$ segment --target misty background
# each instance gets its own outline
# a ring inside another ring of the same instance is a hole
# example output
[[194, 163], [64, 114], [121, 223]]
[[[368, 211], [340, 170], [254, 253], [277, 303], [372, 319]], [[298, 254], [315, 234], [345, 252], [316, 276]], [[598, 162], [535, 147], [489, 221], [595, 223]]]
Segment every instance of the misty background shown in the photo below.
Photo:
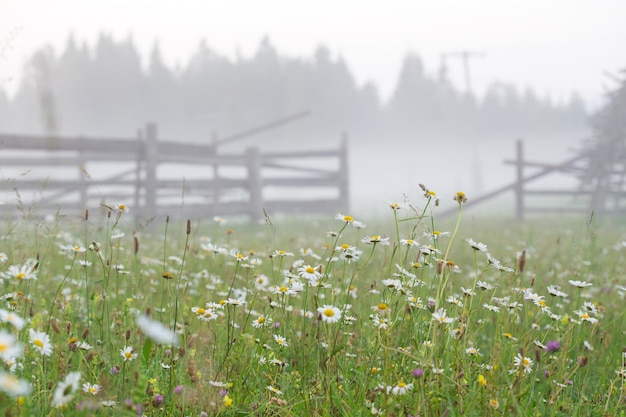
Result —
[[[149, 53], [140, 47], [131, 29], [126, 36], [113, 36], [106, 28], [98, 31], [95, 40], [74, 34], [69, 26], [61, 43], [41, 44], [25, 58], [19, 77], [0, 83], [0, 133], [21, 133], [43, 135], [122, 138], [134, 139], [146, 122], [157, 122], [161, 140], [210, 144], [214, 137], [226, 137], [306, 111], [309, 116], [220, 147], [223, 152], [241, 152], [250, 145], [266, 150], [336, 148], [345, 133], [349, 141], [351, 192], [353, 210], [363, 213], [385, 205], [385, 200], [399, 200], [404, 192], [413, 197], [420, 195], [419, 182], [440, 193], [444, 202], [450, 200], [455, 191], [464, 190], [471, 198], [514, 180], [514, 168], [502, 163], [514, 156], [516, 139], [523, 139], [527, 158], [555, 164], [566, 158], [593, 135], [591, 120], [604, 100], [595, 96], [591, 103], [578, 94], [575, 82], [570, 93], [555, 95], [533, 86], [532, 76], [527, 83], [493, 79], [477, 91], [473, 82], [478, 71], [469, 71], [465, 80], [461, 77], [464, 61], [444, 48], [437, 59], [426, 60], [421, 54], [407, 49], [385, 93], [378, 82], [365, 80], [354, 73], [349, 52], [338, 52], [331, 43], [318, 42], [312, 52], [295, 55], [273, 44], [271, 26], [248, 53], [225, 54], [205, 38], [180, 44], [191, 51], [188, 59], [174, 63], [163, 52], [162, 44], [172, 45], [172, 38], [153, 37]], [[528, 72], [544, 67], [547, 73], [556, 61], [552, 59], [528, 63]], [[480, 54], [480, 60], [490, 60], [489, 50]], [[463, 33], [456, 33], [456, 44], [462, 45]], [[480, 61], [469, 60], [471, 70]], [[598, 74], [598, 85], [603, 83], [603, 74]], [[559, 59], [558, 49], [552, 58]], [[143, 23], [136, 22], [139, 32]], [[347, 31], [351, 22], [345, 21]]]
[[[357, 205], [380, 202], [383, 191], [391, 199], [417, 192], [419, 182], [449, 193], [456, 188], [476, 194], [501, 183], [502, 175], [492, 181], [493, 173], [510, 171], [508, 177], [513, 178], [513, 169], [501, 167], [503, 157], [513, 155], [515, 138], [526, 138], [530, 151], [540, 143], [542, 154], [557, 155], [590, 133], [584, 101], [573, 92], [569, 100], [560, 103], [539, 95], [530, 87], [521, 89], [511, 84], [494, 82], [481, 100], [469, 93], [455, 88], [447, 77], [447, 64], [443, 61], [436, 73], [429, 73], [418, 54], [406, 54], [392, 96], [383, 102], [374, 83], [358, 85], [345, 61], [322, 45], [309, 58], [299, 59], [281, 55], [268, 38], [261, 40], [253, 57], [231, 60], [201, 42], [187, 65], [173, 69], [165, 65], [156, 43], [145, 68], [131, 38], [119, 42], [103, 33], [93, 49], [71, 35], [62, 51], [46, 47], [35, 53], [25, 66], [26, 74], [12, 99], [6, 93], [0, 94], [0, 131], [27, 134], [133, 138], [138, 128], [150, 120], [158, 123], [159, 137], [184, 142], [211, 143], [212, 135], [227, 136], [305, 111], [311, 112], [308, 117], [224, 147], [233, 150], [252, 145], [265, 149], [302, 149], [337, 146], [343, 131], [349, 135], [353, 197]], [[364, 192], [373, 193], [375, 202]]]

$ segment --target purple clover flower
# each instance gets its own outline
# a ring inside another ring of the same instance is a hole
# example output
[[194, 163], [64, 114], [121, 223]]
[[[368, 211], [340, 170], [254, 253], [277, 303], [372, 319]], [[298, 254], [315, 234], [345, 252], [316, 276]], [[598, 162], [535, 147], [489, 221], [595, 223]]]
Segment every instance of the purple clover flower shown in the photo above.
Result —
[[553, 340], [555, 341], [548, 341], [546, 344], [545, 350], [548, 352], [555, 352], [560, 349], [560, 344], [558, 340]]

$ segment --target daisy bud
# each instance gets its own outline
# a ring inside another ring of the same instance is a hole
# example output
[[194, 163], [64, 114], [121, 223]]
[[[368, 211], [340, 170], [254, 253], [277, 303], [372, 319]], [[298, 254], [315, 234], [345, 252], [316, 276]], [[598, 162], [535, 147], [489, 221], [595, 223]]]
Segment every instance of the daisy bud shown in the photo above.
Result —
[[81, 337], [82, 339], [86, 339], [88, 336], [90, 331], [89, 328], [87, 328], [82, 332]]
[[130, 338], [131, 334], [130, 329], [127, 329], [125, 334], [125, 338], [127, 342]]
[[518, 259], [518, 272], [521, 273], [525, 270], [524, 269], [526, 262], [526, 250], [523, 250], [521, 254]]
[[89, 212], [87, 208], [85, 211], [84, 220], [87, 221], [89, 217]]
[[72, 325], [71, 322], [67, 322], [66, 325], [66, 333], [69, 334], [71, 333], [71, 329]]
[[138, 253], [139, 249], [139, 241], [137, 237], [138, 236], [134, 236], [134, 254], [136, 255]]
[[191, 234], [191, 220], [189, 219], [187, 219], [187, 223], [186, 234], [189, 235]]
[[59, 324], [58, 326], [58, 321], [55, 319], [51, 319], [50, 324], [50, 325], [54, 332], [58, 334], [60, 331]]

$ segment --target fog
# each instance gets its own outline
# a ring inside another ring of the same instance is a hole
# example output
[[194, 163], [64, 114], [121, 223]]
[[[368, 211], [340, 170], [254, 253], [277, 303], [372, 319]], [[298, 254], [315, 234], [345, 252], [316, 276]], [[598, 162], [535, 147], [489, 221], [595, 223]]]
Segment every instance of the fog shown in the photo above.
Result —
[[[415, 199], [422, 194], [419, 183], [437, 191], [448, 207], [456, 190], [476, 197], [516, 180], [514, 168], [503, 161], [514, 158], [516, 140], [523, 139], [528, 160], [556, 164], [570, 157], [594, 132], [591, 120], [608, 99], [599, 93], [606, 84], [606, 73], [574, 79], [563, 67], [558, 68], [571, 83], [546, 93], [545, 74], [532, 78], [539, 66], [546, 73], [554, 72], [554, 61], [530, 62], [516, 74], [508, 72], [485, 80], [480, 61], [501, 60], [509, 39], [512, 51], [519, 51], [520, 34], [503, 33], [497, 49], [489, 51], [489, 45], [465, 45], [463, 32], [441, 38], [439, 54], [415, 52], [420, 49], [432, 51], [438, 40], [412, 40], [414, 48], [406, 49], [396, 62], [397, 72], [381, 81], [363, 79], [363, 69], [353, 65], [349, 51], [337, 52], [327, 32], [320, 31], [317, 46], [293, 55], [293, 44], [283, 48], [272, 40], [272, 33], [283, 31], [280, 21], [272, 20], [246, 54], [232, 55], [202, 36], [179, 42], [189, 56], [173, 65], [169, 50], [171, 32], [155, 33], [147, 50], [140, 41], [144, 22], [134, 21], [126, 36], [111, 35], [120, 29], [108, 21], [96, 26], [97, 32], [84, 36], [71, 23], [55, 33], [54, 42], [43, 42], [30, 50], [17, 75], [0, 85], [0, 134], [29, 134], [57, 137], [137, 138], [137, 131], [150, 122], [157, 123], [159, 140], [210, 145], [216, 140], [259, 128], [253, 133], [219, 147], [222, 153], [242, 153], [247, 147], [258, 147], [262, 152], [338, 148], [343, 137], [348, 141], [351, 211], [367, 214], [383, 212], [387, 201], [401, 201], [403, 193]], [[15, 177], [30, 167], [2, 168], [2, 178]], [[572, 185], [572, 177], [556, 177], [543, 183], [558, 186]], [[92, 166], [89, 175], [98, 177], [112, 168]], [[380, 45], [372, 48], [371, 56], [388, 59]], [[32, 178], [46, 178], [47, 172], [29, 172]], [[554, 39], [564, 39], [555, 20]], [[298, 118], [272, 125], [295, 114]], [[594, 94], [588, 86], [594, 82], [598, 86]], [[191, 169], [183, 173], [188, 178], [195, 176]], [[380, 35], [392, 47], [394, 41]], [[406, 39], [398, 38], [398, 43], [406, 46]], [[590, 15], [591, 25], [599, 20]], [[56, 171], [48, 175], [66, 175]]]

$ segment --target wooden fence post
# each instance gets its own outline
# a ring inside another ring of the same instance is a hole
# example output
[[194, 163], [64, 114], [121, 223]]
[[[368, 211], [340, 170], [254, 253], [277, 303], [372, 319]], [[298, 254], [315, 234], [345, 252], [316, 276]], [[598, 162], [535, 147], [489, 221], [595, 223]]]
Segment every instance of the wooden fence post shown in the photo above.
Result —
[[80, 202], [80, 208], [84, 210], [88, 208], [87, 206], [88, 192], [88, 185], [86, 165], [86, 160], [84, 152], [80, 149], [78, 158], [79, 162], [79, 168], [80, 188], [79, 192]]
[[524, 216], [524, 183], [523, 170], [524, 164], [523, 143], [521, 139], [518, 139], [516, 143], [516, 172], [515, 199], [516, 203], [515, 212], [517, 220], [523, 220]]
[[245, 150], [246, 164], [248, 172], [249, 207], [250, 220], [253, 222], [257, 222], [262, 218], [261, 214], [263, 209], [261, 172], [261, 155], [257, 147], [250, 147]]
[[157, 127], [156, 123], [148, 123], [146, 126], [146, 136], [144, 144], [145, 172], [145, 204], [144, 211], [146, 218], [150, 218], [158, 211], [156, 206], [157, 184], [156, 171], [158, 160], [158, 150]]
[[349, 171], [348, 148], [348, 135], [345, 131], [342, 135], [342, 139], [339, 151], [339, 175], [338, 179], [339, 197], [339, 202], [340, 206], [336, 209], [342, 212], [349, 212], [350, 201], [349, 186]]
[[220, 196], [219, 179], [219, 166], [217, 162], [219, 136], [217, 132], [212, 132], [212, 138], [211, 149], [215, 160], [213, 164], [213, 208], [215, 212], [219, 205]]
[[142, 172], [144, 156], [145, 155], [144, 148], [144, 136], [142, 130], [138, 128], [137, 135], [136, 162], [135, 172], [135, 176], [133, 210], [133, 217], [136, 225], [140, 223], [139, 209], [141, 202], [140, 198], [141, 194], [142, 178]]

